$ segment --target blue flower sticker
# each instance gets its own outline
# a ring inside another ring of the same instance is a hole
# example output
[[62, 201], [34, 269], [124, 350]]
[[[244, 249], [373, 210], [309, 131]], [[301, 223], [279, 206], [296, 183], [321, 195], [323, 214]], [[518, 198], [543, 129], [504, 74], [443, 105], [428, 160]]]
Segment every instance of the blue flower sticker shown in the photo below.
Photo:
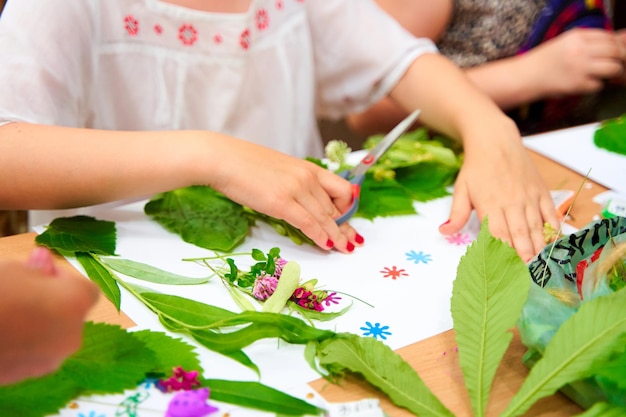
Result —
[[359, 328], [364, 332], [362, 336], [371, 336], [377, 339], [380, 337], [381, 339], [386, 340], [388, 335], [389, 336], [393, 334], [388, 331], [389, 326], [383, 326], [381, 327], [380, 323], [375, 323], [373, 326], [371, 322], [366, 321], [366, 326]]
[[427, 254], [422, 251], [418, 252], [412, 250], [404, 254], [407, 256], [407, 260], [410, 261], [414, 262], [416, 264], [422, 263], [426, 264], [432, 260], [431, 254]]

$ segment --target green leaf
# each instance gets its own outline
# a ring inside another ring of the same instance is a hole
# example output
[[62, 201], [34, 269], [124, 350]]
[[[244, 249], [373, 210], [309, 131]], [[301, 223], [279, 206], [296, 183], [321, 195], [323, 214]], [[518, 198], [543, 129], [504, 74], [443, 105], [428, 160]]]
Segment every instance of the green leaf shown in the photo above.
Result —
[[432, 416], [454, 416], [451, 412], [436, 398], [411, 366], [385, 344], [373, 338], [368, 338], [346, 333], [342, 333], [319, 344], [317, 356], [321, 365], [333, 375], [340, 375], [346, 370], [360, 374], [371, 384], [387, 394], [394, 404], [407, 409], [417, 415]]
[[36, 243], [47, 247], [53, 249], [65, 252], [90, 252], [103, 255], [115, 255], [116, 241], [116, 232], [115, 223], [110, 221], [96, 220], [95, 218], [87, 216], [74, 216], [54, 219], [43, 233], [39, 234], [35, 239]]
[[415, 214], [416, 211], [414, 207], [413, 200], [407, 190], [403, 187], [395, 180], [391, 179], [375, 180], [372, 175], [368, 173], [361, 187], [361, 191], [359, 205], [356, 215], [371, 220], [377, 217], [383, 217]]
[[169, 230], [181, 236], [184, 241], [204, 248], [226, 252], [230, 251], [243, 242], [248, 233], [249, 225], [242, 206], [230, 200], [221, 194], [206, 186], [191, 186], [156, 195], [144, 207], [145, 213]]
[[85, 394], [96, 392], [119, 393], [134, 387], [145, 377], [145, 373], [151, 369], [155, 368], [153, 352], [146, 348], [146, 344], [133, 334], [115, 325], [87, 322], [84, 326], [82, 347], [65, 361], [57, 372], [40, 378], [28, 379], [17, 384], [0, 387], [0, 408], [3, 416], [37, 417], [54, 414], [71, 400]]
[[262, 312], [278, 313], [283, 309], [298, 287], [300, 282], [300, 267], [298, 263], [294, 261], [290, 261], [285, 264], [274, 293], [263, 303]]
[[321, 414], [323, 410], [307, 402], [256, 382], [243, 382], [224, 380], [208, 379], [201, 382], [203, 385], [210, 387], [212, 400], [225, 402], [264, 411], [272, 412], [281, 415], [297, 416], [304, 415], [317, 415]]
[[626, 155], [626, 113], [620, 117], [604, 121], [594, 133], [594, 142], [596, 146], [618, 154]]
[[83, 267], [88, 277], [99, 286], [104, 295], [109, 299], [118, 311], [120, 311], [121, 296], [118, 284], [114, 275], [97, 260], [92, 254], [83, 252], [76, 252], [75, 257]]
[[201, 376], [203, 370], [200, 361], [194, 347], [181, 339], [171, 337], [165, 333], [146, 330], [132, 332], [134, 338], [144, 343], [147, 349], [153, 353], [155, 360], [149, 372], [156, 374], [170, 374], [172, 369], [179, 366], [188, 371], [197, 370]]
[[502, 416], [513, 416], [522, 414], [538, 400], [555, 392], [564, 385], [588, 377], [593, 370], [593, 364], [604, 361], [616, 350], [622, 348], [621, 337], [626, 331], [626, 291], [621, 290], [614, 293], [584, 302], [576, 313], [563, 323], [547, 346], [542, 358], [532, 368], [530, 373]]
[[446, 196], [450, 194], [446, 187], [452, 184], [458, 172], [458, 166], [454, 165], [445, 165], [437, 162], [427, 161], [414, 166], [396, 170], [396, 179], [408, 192], [412, 199], [416, 201], [425, 202]]
[[459, 350], [459, 358], [475, 416], [484, 416], [493, 379], [499, 364], [508, 347], [513, 335], [510, 330], [514, 328], [528, 294], [531, 280], [529, 271], [514, 249], [502, 241], [491, 236], [488, 229], [488, 222], [484, 220], [478, 236], [461, 259], [458, 266], [456, 278], [454, 282], [451, 309], [455, 332]]
[[158, 284], [173, 285], [193, 285], [202, 284], [208, 282], [209, 278], [195, 278], [182, 276], [142, 263], [130, 260], [115, 258], [100, 258], [101, 262], [112, 269], [118, 272], [137, 279]]
[[[146, 373], [154, 368], [156, 360], [152, 351], [148, 350], [143, 342], [117, 325], [86, 323], [83, 341], [83, 346], [78, 352], [67, 359], [63, 365], [63, 370], [69, 373], [79, 386], [84, 387], [85, 392], [96, 393], [110, 393], [121, 392], [125, 389], [134, 387], [144, 378]], [[110, 371], [115, 368], [115, 372]]]

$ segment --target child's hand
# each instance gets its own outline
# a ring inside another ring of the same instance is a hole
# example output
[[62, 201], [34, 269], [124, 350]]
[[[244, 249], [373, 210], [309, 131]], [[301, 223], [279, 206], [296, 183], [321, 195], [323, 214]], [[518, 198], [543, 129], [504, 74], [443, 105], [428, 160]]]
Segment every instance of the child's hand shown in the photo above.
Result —
[[73, 274], [56, 268], [50, 252], [43, 248], [36, 248], [28, 264], [15, 261], [7, 261], [0, 263], [0, 313], [2, 317], [0, 328], [3, 342], [0, 348], [0, 384], [17, 382], [25, 378], [43, 375], [57, 369], [65, 358], [80, 348], [85, 315], [96, 300], [99, 293], [97, 287], [77, 273]]
[[453, 202], [449, 221], [440, 226], [440, 231], [447, 235], [457, 233], [465, 224], [474, 208], [481, 219], [487, 215], [491, 234], [512, 245], [524, 261], [528, 261], [545, 247], [543, 228], [545, 221], [558, 229], [559, 220], [550, 195], [519, 137], [491, 137], [479, 142], [466, 152], [464, 163], [455, 185]]
[[574, 28], [538, 46], [526, 53], [533, 63], [529, 62], [537, 76], [538, 85], [542, 85], [545, 92], [551, 96], [591, 93], [599, 91], [603, 88], [605, 80], [617, 79], [623, 75], [624, 60], [623, 47], [619, 37], [612, 32], [600, 29], [580, 28]]
[[234, 140], [229, 146], [228, 154], [235, 160], [229, 160], [223, 169], [216, 171], [217, 180], [209, 184], [233, 200], [260, 212], [285, 221], [298, 228], [320, 247], [327, 250], [334, 248], [340, 252], [349, 253], [362, 244], [363, 240], [349, 224], [345, 223], [338, 227], [334, 220], [348, 209], [352, 201], [352, 186], [348, 181], [331, 172], [303, 159], [292, 157], [273, 150], [242, 141]]

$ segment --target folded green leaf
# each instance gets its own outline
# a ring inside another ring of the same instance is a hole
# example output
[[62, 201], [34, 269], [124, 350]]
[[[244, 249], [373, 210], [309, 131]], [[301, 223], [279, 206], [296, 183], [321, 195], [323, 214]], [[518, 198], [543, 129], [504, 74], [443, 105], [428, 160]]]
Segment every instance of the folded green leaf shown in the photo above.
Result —
[[99, 258], [105, 265], [118, 272], [137, 279], [158, 284], [173, 285], [193, 285], [202, 284], [208, 282], [209, 278], [197, 278], [187, 277], [176, 274], [142, 263], [130, 260], [117, 258]]
[[436, 398], [411, 366], [385, 344], [373, 338], [368, 338], [346, 333], [342, 333], [320, 343], [317, 352], [320, 365], [333, 375], [341, 374], [346, 370], [360, 374], [371, 384], [385, 393], [398, 406], [403, 407], [417, 415], [424, 416], [454, 416], [451, 412]]
[[562, 386], [589, 376], [593, 369], [593, 364], [605, 360], [616, 350], [622, 348], [622, 336], [626, 331], [626, 291], [620, 291], [585, 302], [575, 314], [562, 324], [546, 348], [542, 358], [534, 365], [522, 386], [501, 417], [521, 415], [539, 399], [552, 394]]
[[298, 287], [300, 282], [300, 268], [299, 264], [293, 261], [289, 261], [283, 268], [281, 275], [275, 290], [273, 293], [263, 304], [262, 311], [273, 313], [278, 313], [283, 309]]
[[475, 416], [484, 416], [493, 379], [500, 362], [512, 339], [512, 332], [527, 297], [531, 280], [528, 269], [514, 249], [489, 233], [487, 220], [484, 220], [478, 236], [461, 259], [458, 266], [456, 278], [454, 282], [451, 309], [459, 352], [459, 358]]
[[106, 268], [100, 263], [96, 256], [90, 253], [80, 252], [76, 252], [75, 257], [83, 267], [88, 277], [99, 286], [104, 295], [109, 299], [118, 311], [120, 311], [121, 297], [120, 290], [115, 276]]

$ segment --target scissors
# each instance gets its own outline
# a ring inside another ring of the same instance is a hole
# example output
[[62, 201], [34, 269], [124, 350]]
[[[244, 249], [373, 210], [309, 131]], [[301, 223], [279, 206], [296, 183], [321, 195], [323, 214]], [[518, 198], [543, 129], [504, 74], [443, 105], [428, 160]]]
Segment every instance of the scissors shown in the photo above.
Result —
[[370, 150], [356, 166], [350, 170], [342, 171], [339, 175], [344, 178], [349, 180], [352, 185], [352, 195], [353, 199], [351, 207], [344, 213], [335, 220], [338, 225], [343, 223], [353, 216], [358, 208], [360, 196], [361, 186], [365, 178], [365, 174], [395, 142], [401, 136], [402, 136], [415, 121], [420, 113], [420, 110], [415, 110], [404, 119], [389, 132], [374, 148]]

